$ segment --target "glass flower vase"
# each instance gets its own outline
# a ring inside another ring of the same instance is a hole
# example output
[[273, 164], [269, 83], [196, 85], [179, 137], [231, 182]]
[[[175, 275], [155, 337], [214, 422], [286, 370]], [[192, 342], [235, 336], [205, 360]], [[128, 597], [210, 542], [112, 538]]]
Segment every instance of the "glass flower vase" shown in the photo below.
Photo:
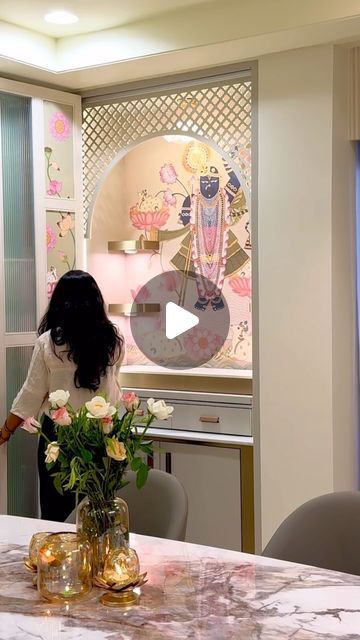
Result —
[[111, 551], [125, 547], [129, 548], [129, 521], [128, 506], [124, 500], [117, 496], [108, 501], [92, 501], [87, 498], [80, 503], [77, 512], [77, 532], [86, 538], [91, 545], [92, 551], [93, 577], [102, 577], [106, 558]]

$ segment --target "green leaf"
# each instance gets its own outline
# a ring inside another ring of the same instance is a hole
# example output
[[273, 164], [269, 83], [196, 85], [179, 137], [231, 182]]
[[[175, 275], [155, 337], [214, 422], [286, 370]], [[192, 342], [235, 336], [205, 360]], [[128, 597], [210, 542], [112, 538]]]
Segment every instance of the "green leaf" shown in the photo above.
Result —
[[133, 459], [131, 463], [131, 469], [134, 471], [138, 471], [141, 467], [143, 464], [143, 462], [141, 458], [138, 457]]
[[138, 489], [141, 489], [145, 484], [147, 480], [149, 469], [147, 465], [143, 463], [138, 472], [137, 471], [136, 481], [136, 485]]
[[154, 453], [151, 445], [147, 443], [141, 443], [139, 446], [140, 450], [146, 453], [152, 457], [153, 457]]
[[61, 480], [61, 474], [56, 474], [54, 477], [54, 486], [57, 491], [60, 495], [63, 495], [63, 492]]
[[85, 462], [91, 462], [93, 457], [91, 452], [85, 449], [81, 449], [81, 456]]

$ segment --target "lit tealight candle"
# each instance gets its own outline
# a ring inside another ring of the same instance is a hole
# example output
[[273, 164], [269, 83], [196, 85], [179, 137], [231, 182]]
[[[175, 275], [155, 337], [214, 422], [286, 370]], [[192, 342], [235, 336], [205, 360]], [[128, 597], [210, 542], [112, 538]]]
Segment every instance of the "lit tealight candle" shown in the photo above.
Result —
[[32, 536], [29, 547], [29, 561], [32, 566], [37, 567], [37, 560], [39, 551], [46, 539], [50, 534], [50, 532], [38, 532]]
[[103, 575], [103, 579], [108, 583], [115, 583], [118, 585], [125, 585], [134, 581], [139, 577], [140, 567], [138, 555], [134, 549], [122, 547], [124, 548], [112, 550], [106, 557]]

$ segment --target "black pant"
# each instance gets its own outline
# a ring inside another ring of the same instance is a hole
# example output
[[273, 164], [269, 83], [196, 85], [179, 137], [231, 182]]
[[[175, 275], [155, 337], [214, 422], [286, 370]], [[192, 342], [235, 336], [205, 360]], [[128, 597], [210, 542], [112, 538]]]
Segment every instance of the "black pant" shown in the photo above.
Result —
[[[54, 486], [52, 474], [58, 470], [57, 463], [52, 467], [51, 472], [47, 470], [45, 462], [45, 450], [48, 443], [43, 437], [40, 436], [38, 450], [38, 467], [40, 486], [40, 496], [41, 518], [46, 520], [64, 522], [75, 507], [75, 494], [67, 492], [62, 495], [58, 493]], [[48, 416], [44, 416], [43, 427], [43, 431], [48, 438], [52, 441], [56, 441], [56, 435], [53, 422]]]

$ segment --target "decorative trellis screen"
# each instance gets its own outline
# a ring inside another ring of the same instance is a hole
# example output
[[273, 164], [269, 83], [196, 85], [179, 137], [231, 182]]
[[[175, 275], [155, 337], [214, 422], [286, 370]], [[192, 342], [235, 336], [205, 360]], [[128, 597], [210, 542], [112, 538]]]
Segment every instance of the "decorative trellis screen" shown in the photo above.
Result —
[[190, 87], [183, 84], [167, 88], [148, 89], [144, 92], [121, 94], [111, 99], [102, 97], [85, 99], [83, 113], [84, 192], [84, 219], [85, 235], [90, 235], [91, 207], [96, 187], [104, 172], [122, 150], [152, 136], [172, 134], [184, 134], [203, 139], [218, 147], [222, 151], [237, 165], [243, 180], [243, 185], [249, 193], [251, 179], [250, 162], [252, 117], [252, 97], [250, 72], [246, 71], [205, 81], [192, 82]]

